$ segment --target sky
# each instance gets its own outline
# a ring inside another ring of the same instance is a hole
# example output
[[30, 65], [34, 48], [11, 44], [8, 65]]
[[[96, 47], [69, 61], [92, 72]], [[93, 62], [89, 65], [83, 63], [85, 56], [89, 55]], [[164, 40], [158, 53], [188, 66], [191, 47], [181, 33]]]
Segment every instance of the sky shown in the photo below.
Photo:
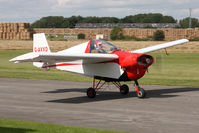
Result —
[[162, 13], [163, 15], [167, 15], [172, 16], [176, 19], [181, 19], [189, 16], [189, 8], [193, 9], [192, 10], [192, 17], [199, 19], [199, 0], [0, 0], [0, 22], [29, 22], [31, 23], [43, 17], [50, 16], [59, 16], [70, 17], [74, 15], [77, 16], [79, 15], [84, 17], [88, 16], [111, 17], [115, 17], [122, 18], [129, 15], [133, 15], [143, 13]]

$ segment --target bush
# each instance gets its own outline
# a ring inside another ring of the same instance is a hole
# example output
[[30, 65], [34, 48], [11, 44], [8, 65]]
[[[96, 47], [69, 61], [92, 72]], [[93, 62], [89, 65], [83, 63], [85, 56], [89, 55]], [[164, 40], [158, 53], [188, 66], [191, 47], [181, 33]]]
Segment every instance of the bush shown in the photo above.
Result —
[[124, 38], [123, 33], [123, 29], [120, 27], [116, 26], [112, 28], [114, 29], [111, 30], [110, 38], [113, 40], [120, 40]]
[[81, 33], [79, 34], [78, 35], [78, 39], [85, 39], [85, 34]]
[[195, 37], [191, 39], [188, 40], [191, 41], [199, 41], [199, 37]]
[[135, 36], [125, 36], [124, 35], [123, 40], [131, 41], [129, 40], [140, 41], [151, 41], [154, 40], [150, 37], [144, 38], [139, 38]]
[[49, 34], [47, 37], [48, 40], [53, 41], [66, 41], [68, 40], [64, 38], [64, 35], [58, 34]]
[[154, 36], [153, 37], [155, 41], [163, 41], [165, 38], [164, 32], [161, 30], [156, 30], [158, 31], [154, 32]]

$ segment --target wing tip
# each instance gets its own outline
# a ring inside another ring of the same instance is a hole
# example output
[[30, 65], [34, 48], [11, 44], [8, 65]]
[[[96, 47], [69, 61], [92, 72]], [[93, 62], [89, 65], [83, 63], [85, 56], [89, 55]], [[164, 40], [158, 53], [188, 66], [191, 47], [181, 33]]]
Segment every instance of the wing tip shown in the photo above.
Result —
[[189, 40], [184, 38], [185, 39], [180, 39], [185, 42], [189, 42]]

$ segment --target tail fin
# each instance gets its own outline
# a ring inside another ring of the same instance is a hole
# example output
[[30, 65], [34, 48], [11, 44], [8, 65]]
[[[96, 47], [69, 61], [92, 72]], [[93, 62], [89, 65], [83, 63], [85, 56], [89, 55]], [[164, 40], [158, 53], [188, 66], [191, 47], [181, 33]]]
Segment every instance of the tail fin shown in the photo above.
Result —
[[49, 47], [44, 33], [40, 33], [38, 34], [34, 34], [33, 37], [33, 52], [36, 53], [47, 53], [51, 52]]
[[[48, 47], [48, 43], [47, 41], [44, 33], [40, 33], [38, 34], [34, 34], [33, 37], [33, 53], [39, 53], [37, 54], [45, 53], [49, 53], [51, 52], [49, 46]], [[48, 63], [44, 62], [33, 62], [33, 65], [40, 68]]]

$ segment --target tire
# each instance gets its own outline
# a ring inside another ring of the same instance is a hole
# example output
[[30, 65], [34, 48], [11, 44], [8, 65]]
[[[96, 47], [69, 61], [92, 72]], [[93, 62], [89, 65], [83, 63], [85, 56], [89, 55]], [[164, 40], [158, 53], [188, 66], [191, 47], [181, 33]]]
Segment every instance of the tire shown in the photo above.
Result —
[[95, 98], [96, 94], [96, 93], [95, 89], [91, 88], [88, 88], [87, 90], [87, 94], [88, 98]]
[[140, 93], [137, 92], [137, 97], [140, 98], [144, 98], [146, 95], [146, 91], [142, 88], [138, 88], [138, 89]]
[[120, 88], [120, 93], [124, 95], [127, 95], [129, 92], [129, 87], [125, 84], [123, 84]]

